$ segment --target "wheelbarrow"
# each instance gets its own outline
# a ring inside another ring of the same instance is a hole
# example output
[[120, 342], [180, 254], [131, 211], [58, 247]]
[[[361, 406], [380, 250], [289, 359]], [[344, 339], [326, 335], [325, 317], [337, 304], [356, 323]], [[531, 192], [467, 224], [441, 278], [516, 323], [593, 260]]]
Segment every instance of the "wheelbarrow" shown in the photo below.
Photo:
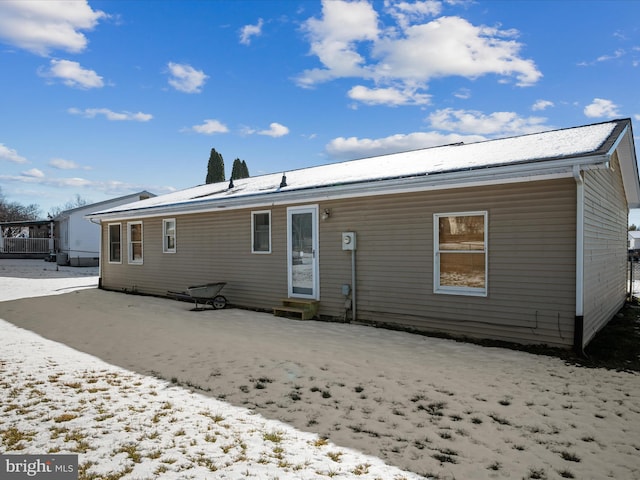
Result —
[[224, 296], [219, 294], [226, 284], [226, 282], [220, 282], [218, 283], [213, 283], [188, 287], [187, 292], [194, 301], [197, 309], [199, 302], [205, 305], [209, 304], [215, 309], [224, 309], [227, 303], [227, 300]]
[[224, 309], [227, 303], [227, 299], [219, 292], [226, 286], [226, 282], [220, 282], [188, 287], [186, 292], [167, 292], [172, 296], [178, 299], [188, 300], [190, 299], [195, 302], [195, 310], [198, 310], [198, 303], [205, 305], [209, 305], [214, 309]]

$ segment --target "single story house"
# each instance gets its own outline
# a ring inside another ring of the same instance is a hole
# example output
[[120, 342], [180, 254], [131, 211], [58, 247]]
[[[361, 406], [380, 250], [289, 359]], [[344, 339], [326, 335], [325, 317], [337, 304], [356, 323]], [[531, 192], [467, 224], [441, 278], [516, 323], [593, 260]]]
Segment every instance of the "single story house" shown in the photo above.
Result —
[[224, 293], [230, 303], [247, 308], [271, 309], [292, 298], [316, 303], [321, 318], [346, 320], [413, 331], [444, 332], [451, 335], [563, 347], [581, 350], [624, 304], [626, 295], [627, 227], [629, 208], [640, 208], [640, 187], [631, 120], [623, 119], [608, 122], [470, 144], [454, 144], [200, 186], [89, 214], [89, 218], [102, 224], [101, 288], [157, 295], [211, 282], [227, 282]]
[[84, 266], [97, 266], [99, 262], [100, 240], [100, 227], [86, 220], [86, 214], [99, 210], [107, 209], [156, 196], [146, 191], [127, 195], [62, 211], [54, 217], [57, 245], [56, 260], [59, 265]]
[[47, 257], [55, 248], [54, 237], [52, 233], [54, 230], [54, 224], [52, 220], [22, 220], [16, 221], [0, 222], [0, 259], [5, 258], [22, 258], [41, 259]]
[[629, 231], [628, 234], [628, 248], [631, 250], [640, 250], [640, 231], [636, 230], [632, 231]]

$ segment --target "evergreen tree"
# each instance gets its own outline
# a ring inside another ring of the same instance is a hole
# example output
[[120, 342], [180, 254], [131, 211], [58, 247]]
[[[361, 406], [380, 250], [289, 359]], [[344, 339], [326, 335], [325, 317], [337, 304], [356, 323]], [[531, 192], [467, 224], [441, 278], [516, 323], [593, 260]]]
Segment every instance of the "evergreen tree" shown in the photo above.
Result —
[[231, 179], [236, 179], [243, 178], [242, 175], [241, 168], [242, 168], [240, 159], [236, 158], [234, 161], [232, 166]]
[[206, 181], [207, 184], [225, 181], [224, 161], [222, 155], [217, 152], [213, 147], [211, 151], [208, 163]]
[[231, 178], [234, 179], [249, 178], [249, 173], [248, 168], [245, 161], [242, 161], [238, 158], [236, 158], [233, 163], [232, 170]]

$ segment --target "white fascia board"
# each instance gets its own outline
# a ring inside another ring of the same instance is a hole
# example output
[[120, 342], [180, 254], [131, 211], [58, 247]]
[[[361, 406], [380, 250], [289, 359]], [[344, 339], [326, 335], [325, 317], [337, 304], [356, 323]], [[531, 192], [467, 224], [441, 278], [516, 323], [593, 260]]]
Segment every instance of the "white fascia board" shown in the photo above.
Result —
[[610, 151], [612, 155], [617, 148], [619, 152], [618, 156], [626, 199], [628, 204], [628, 208], [640, 208], [640, 180], [635, 149], [630, 128], [627, 126]]
[[177, 203], [172, 205], [162, 205], [141, 209], [89, 215], [85, 218], [109, 221], [211, 212], [285, 205], [361, 197], [430, 191], [546, 180], [572, 177], [574, 165], [588, 167], [607, 164], [609, 156], [600, 155], [551, 161], [532, 162], [518, 165], [509, 165], [393, 179], [384, 179], [334, 186], [321, 187], [231, 198]]

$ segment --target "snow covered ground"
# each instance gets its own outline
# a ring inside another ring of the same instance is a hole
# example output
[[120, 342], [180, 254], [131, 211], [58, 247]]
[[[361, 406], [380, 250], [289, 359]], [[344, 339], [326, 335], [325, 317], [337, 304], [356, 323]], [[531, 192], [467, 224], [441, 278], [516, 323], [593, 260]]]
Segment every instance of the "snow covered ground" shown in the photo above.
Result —
[[65, 268], [39, 261], [0, 263], [0, 321], [0, 453], [78, 453], [82, 479], [224, 478], [229, 479], [416, 479], [416, 473], [436, 479], [640, 479], [640, 374], [582, 367], [557, 358], [351, 324], [288, 320], [268, 314], [233, 308], [195, 312], [182, 301], [96, 290], [96, 270]]
[[[138, 479], [245, 479], [320, 479], [331, 478], [388, 479], [416, 479], [421, 477], [384, 464], [380, 459], [334, 445], [315, 434], [302, 432], [284, 423], [266, 419], [255, 413], [177, 387], [155, 378], [132, 373], [0, 320], [0, 444], [2, 453], [29, 454], [78, 453], [81, 478]], [[0, 300], [59, 294], [97, 286], [96, 270], [61, 267], [39, 261], [0, 261]]]

